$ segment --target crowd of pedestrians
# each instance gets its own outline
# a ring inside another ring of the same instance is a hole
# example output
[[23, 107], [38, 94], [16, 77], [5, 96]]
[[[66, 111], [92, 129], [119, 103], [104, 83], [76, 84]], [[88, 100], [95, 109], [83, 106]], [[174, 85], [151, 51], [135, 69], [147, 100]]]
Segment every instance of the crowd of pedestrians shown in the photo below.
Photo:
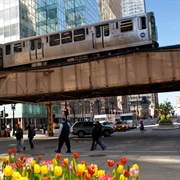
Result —
[[[54, 151], [57, 153], [61, 153], [61, 149], [64, 143], [66, 144], [67, 149], [66, 153], [71, 153], [71, 146], [69, 137], [70, 131], [70, 129], [69, 125], [65, 119], [66, 118], [62, 118], [62, 122], [59, 127], [58, 136], [58, 142], [57, 149]], [[97, 149], [97, 145], [99, 145], [103, 151], [104, 150], [108, 147], [107, 146], [102, 139], [102, 126], [100, 122], [98, 121], [96, 121], [93, 125], [92, 138], [91, 151]], [[23, 133], [23, 131], [19, 124], [17, 124], [16, 127], [15, 135], [16, 137], [16, 146], [17, 152], [20, 152], [21, 147], [25, 152], [25, 150], [26, 148], [24, 144]], [[36, 134], [35, 128], [33, 125], [27, 125], [29, 144], [31, 149], [34, 149], [34, 145], [33, 141], [34, 137]], [[47, 131], [47, 126], [46, 129]], [[45, 132], [44, 133], [45, 135]]]

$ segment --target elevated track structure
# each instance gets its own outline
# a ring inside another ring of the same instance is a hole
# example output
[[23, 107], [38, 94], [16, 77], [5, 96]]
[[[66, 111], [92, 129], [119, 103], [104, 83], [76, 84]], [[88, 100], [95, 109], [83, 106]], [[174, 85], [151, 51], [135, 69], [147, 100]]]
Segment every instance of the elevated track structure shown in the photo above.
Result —
[[87, 98], [111, 96], [138, 94], [161, 92], [177, 91], [180, 90], [180, 45], [167, 47], [142, 51], [136, 51], [132, 52], [115, 54], [103, 57], [99, 57], [89, 60], [78, 59], [77, 61], [69, 62], [63, 65], [53, 64], [48, 67], [28, 70], [19, 69], [7, 70], [0, 71], [0, 104], [8, 103], [27, 102], [37, 103], [61, 100], [69, 100]]

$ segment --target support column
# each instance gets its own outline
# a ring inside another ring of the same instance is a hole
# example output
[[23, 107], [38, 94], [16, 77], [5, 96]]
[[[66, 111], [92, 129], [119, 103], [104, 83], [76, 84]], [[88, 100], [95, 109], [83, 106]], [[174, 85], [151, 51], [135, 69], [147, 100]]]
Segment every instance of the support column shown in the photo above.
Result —
[[47, 109], [48, 119], [47, 134], [49, 136], [53, 136], [54, 135], [53, 130], [53, 114], [52, 107], [52, 103], [48, 103], [47, 105], [46, 103]]

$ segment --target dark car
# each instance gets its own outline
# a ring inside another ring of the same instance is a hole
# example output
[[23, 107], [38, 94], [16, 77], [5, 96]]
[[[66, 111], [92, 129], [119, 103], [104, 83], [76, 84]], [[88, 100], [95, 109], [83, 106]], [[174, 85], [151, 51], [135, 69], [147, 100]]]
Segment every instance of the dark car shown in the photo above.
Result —
[[[93, 123], [95, 122], [89, 121], [87, 122], [77, 122], [72, 125], [71, 130], [72, 134], [77, 135], [82, 138], [83, 137], [86, 135], [91, 135], [92, 133], [93, 127]], [[102, 125], [102, 130], [103, 136], [110, 136], [110, 134], [114, 133], [114, 129], [110, 126]]]
[[114, 130], [117, 131], [125, 131], [129, 130], [129, 127], [126, 121], [119, 121], [115, 123], [114, 126]]

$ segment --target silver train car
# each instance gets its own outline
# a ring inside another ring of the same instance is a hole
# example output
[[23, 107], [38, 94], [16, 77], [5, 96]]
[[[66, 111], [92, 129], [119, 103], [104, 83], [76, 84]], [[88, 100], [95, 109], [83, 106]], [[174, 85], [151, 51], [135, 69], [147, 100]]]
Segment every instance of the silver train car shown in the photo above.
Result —
[[90, 25], [75, 28], [38, 36], [31, 37], [8, 43], [0, 45], [0, 68], [6, 68], [22, 66], [36, 67], [41, 66], [46, 66], [48, 62], [55, 60], [59, 62], [63, 61], [68, 62], [72, 61], [76, 58], [84, 56], [88, 59], [90, 56], [101, 55], [116, 50], [120, 51], [126, 49], [135, 48], [156, 47], [158, 46], [157, 39], [157, 33], [154, 14], [152, 11], [147, 13], [141, 14], [102, 22]]

